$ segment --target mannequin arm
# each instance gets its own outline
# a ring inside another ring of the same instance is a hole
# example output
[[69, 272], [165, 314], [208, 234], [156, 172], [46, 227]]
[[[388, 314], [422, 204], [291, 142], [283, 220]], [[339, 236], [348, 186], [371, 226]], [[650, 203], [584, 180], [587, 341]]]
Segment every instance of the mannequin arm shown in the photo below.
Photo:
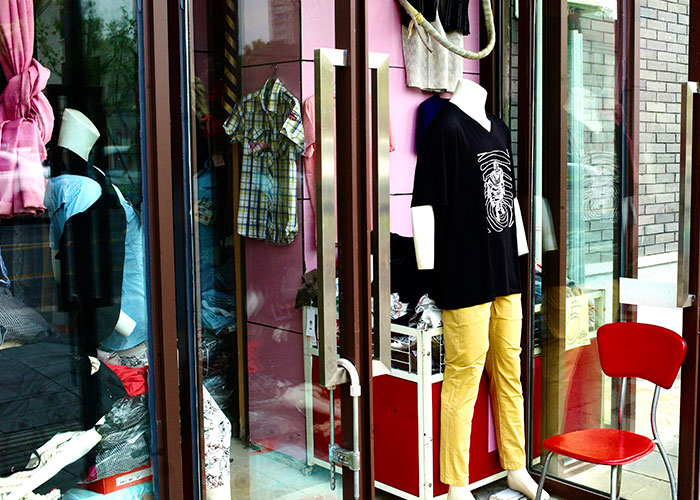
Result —
[[114, 328], [119, 334], [126, 337], [130, 335], [134, 330], [136, 326], [136, 322], [122, 310], [120, 310], [119, 318]]
[[435, 220], [432, 206], [428, 205], [412, 207], [412, 223], [414, 239], [414, 243], [418, 269], [423, 270], [434, 269], [434, 248]]
[[522, 256], [527, 254], [529, 250], [521, 210], [518, 199], [516, 197], [514, 206], [515, 216], [518, 256]]
[[56, 283], [60, 285], [61, 279], [61, 264], [57, 257], [58, 251], [54, 250], [51, 250], [51, 261], [53, 274], [55, 279]]

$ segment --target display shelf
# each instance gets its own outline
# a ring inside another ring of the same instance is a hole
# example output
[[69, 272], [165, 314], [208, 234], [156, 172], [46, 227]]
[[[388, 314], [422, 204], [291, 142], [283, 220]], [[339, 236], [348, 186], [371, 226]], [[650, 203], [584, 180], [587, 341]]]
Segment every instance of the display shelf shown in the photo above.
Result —
[[[392, 366], [389, 374], [375, 376], [373, 383], [375, 477], [376, 487], [407, 500], [446, 498], [448, 486], [439, 481], [439, 406], [444, 367], [444, 348], [441, 328], [424, 331], [392, 324]], [[328, 392], [318, 385], [318, 343], [315, 329], [308, 325], [315, 325], [316, 308], [306, 307], [304, 311], [304, 323], [307, 327], [304, 343], [305, 400], [307, 464], [328, 467]], [[495, 444], [486, 377], [481, 380], [472, 426], [470, 472], [471, 488], [476, 488], [506, 476], [499, 463]], [[337, 416], [336, 431], [339, 437], [339, 417]]]

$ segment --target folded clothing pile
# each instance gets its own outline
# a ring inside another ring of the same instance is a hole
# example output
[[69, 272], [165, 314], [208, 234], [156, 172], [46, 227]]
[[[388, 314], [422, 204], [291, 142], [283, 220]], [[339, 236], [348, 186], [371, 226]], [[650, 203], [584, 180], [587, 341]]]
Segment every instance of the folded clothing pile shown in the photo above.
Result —
[[147, 399], [145, 393], [137, 396], [123, 398], [115, 403], [111, 410], [105, 417], [105, 422], [96, 429], [101, 434], [101, 440], [91, 453], [94, 458], [94, 465], [90, 467], [86, 481], [90, 482], [132, 470], [148, 463], [150, 455], [150, 423]]
[[419, 302], [424, 295], [432, 290], [433, 276], [433, 270], [418, 270], [413, 238], [391, 233], [390, 238], [391, 266], [391, 292], [397, 295], [396, 299], [405, 309], [405, 313], [392, 318], [393, 322], [401, 325], [408, 326], [411, 319], [415, 314]]
[[0, 361], [4, 374], [0, 382], [0, 484], [0, 499], [22, 498], [26, 493], [47, 494], [54, 489], [67, 490], [83, 479], [88, 465], [87, 454], [101, 437], [93, 428], [100, 418], [109, 412], [115, 402], [127, 395], [125, 388], [118, 376], [95, 359], [83, 354], [72, 345], [41, 342], [0, 350]]

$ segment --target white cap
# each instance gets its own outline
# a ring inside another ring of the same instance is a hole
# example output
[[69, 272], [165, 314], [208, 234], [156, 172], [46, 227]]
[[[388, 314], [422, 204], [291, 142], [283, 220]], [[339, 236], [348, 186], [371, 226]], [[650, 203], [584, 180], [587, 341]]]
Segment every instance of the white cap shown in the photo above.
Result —
[[81, 112], [70, 108], [66, 108], [63, 113], [62, 122], [57, 145], [73, 152], [82, 158], [86, 161], [93, 146], [100, 134], [94, 124]]

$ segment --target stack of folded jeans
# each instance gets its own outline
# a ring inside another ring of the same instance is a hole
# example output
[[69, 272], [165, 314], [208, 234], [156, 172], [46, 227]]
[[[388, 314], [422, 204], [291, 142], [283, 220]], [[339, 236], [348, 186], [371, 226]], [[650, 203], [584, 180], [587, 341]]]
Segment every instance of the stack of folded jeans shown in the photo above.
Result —
[[235, 306], [235, 301], [233, 297], [227, 294], [212, 289], [205, 291], [202, 295], [201, 311], [202, 325], [205, 328], [211, 330], [216, 334], [227, 328], [232, 328], [236, 325]]

